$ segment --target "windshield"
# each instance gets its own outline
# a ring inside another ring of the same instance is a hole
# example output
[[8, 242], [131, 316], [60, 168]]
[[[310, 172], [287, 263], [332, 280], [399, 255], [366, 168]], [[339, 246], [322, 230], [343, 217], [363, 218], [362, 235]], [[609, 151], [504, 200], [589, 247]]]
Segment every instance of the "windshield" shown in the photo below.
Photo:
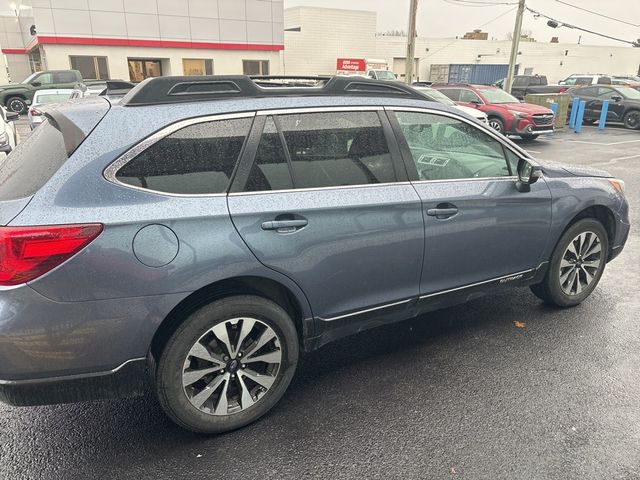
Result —
[[376, 71], [376, 74], [378, 79], [387, 80], [395, 80], [396, 78], [393, 72], [386, 70], [382, 70], [380, 71]]
[[487, 103], [495, 104], [516, 103], [521, 103], [517, 99], [508, 93], [503, 90], [497, 88], [485, 89], [477, 89], [481, 94], [486, 99]]
[[20, 83], [25, 84], [27, 84], [31, 82], [34, 78], [37, 75], [42, 72], [35, 72], [30, 75], [24, 80]]
[[617, 90], [619, 92], [626, 98], [637, 100], [640, 100], [640, 91], [630, 87], [618, 87]]
[[434, 101], [443, 104], [450, 106], [455, 106], [456, 104], [449, 98], [441, 92], [437, 90], [429, 88], [423, 88], [425, 87], [416, 89]]

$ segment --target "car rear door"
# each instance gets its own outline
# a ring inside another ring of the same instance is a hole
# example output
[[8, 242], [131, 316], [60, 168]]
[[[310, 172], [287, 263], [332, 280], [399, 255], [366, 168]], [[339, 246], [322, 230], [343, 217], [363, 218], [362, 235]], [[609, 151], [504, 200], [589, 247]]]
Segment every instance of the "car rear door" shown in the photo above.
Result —
[[[616, 90], [613, 88], [600, 86], [602, 87], [598, 87], [598, 96], [594, 105], [594, 112], [599, 119], [605, 99], [609, 101], [607, 116], [607, 120], [614, 121], [619, 121], [623, 118], [624, 110], [623, 96]], [[614, 100], [614, 97], [619, 97], [618, 101]]]
[[600, 87], [593, 86], [591, 87], [585, 87], [577, 89], [573, 95], [578, 96], [581, 101], [585, 101], [584, 119], [594, 119], [598, 117], [600, 109], [598, 100], [597, 98], [598, 94], [598, 90]]
[[487, 282], [503, 282], [531, 275], [543, 260], [541, 256], [547, 242], [551, 218], [551, 193], [543, 179], [532, 185], [529, 193], [521, 193], [516, 189], [514, 172], [519, 156], [506, 148], [495, 136], [463, 119], [444, 112], [431, 112], [420, 109], [397, 108], [389, 111], [390, 120], [397, 134], [410, 177], [422, 200], [425, 223], [425, 255], [420, 290], [423, 297]]
[[323, 320], [353, 322], [358, 314], [385, 315], [393, 308], [405, 308], [417, 296], [423, 257], [424, 231], [420, 198], [409, 182], [383, 109], [363, 107], [362, 109], [285, 111], [257, 116], [252, 133], [253, 151], [247, 150], [228, 199], [229, 209], [236, 228], [256, 257], [265, 265], [290, 277], [307, 295], [315, 317]]

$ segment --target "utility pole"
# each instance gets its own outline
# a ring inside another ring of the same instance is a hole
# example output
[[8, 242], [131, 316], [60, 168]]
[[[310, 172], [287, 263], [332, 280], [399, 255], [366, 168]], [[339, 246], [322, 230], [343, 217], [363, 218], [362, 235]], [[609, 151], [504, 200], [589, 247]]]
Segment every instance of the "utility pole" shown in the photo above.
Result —
[[512, 84], [516, 66], [520, 40], [523, 16], [525, 8], [525, 0], [519, 0], [515, 26], [514, 27], [511, 49], [509, 64], [508, 75], [505, 84], [505, 91], [511, 93]]
[[409, 19], [407, 43], [407, 50], [405, 66], [405, 80], [407, 84], [411, 84], [414, 72], [415, 54], [416, 26], [416, 20], [418, 4], [418, 0], [410, 0], [410, 6]]

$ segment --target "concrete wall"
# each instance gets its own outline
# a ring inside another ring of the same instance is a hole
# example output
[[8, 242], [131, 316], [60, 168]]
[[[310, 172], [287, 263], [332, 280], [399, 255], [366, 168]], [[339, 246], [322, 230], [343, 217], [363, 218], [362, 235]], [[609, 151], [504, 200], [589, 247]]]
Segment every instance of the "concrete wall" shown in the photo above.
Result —
[[45, 45], [44, 50], [48, 69], [70, 69], [69, 55], [84, 55], [107, 56], [110, 78], [129, 80], [129, 75], [127, 58], [141, 58], [162, 59], [163, 75], [183, 75], [182, 58], [213, 59], [214, 74], [242, 74], [242, 60], [268, 60], [271, 74], [280, 74], [280, 59], [279, 52], [261, 51], [234, 51], [174, 48], [138, 47], [121, 47], [70, 45]]

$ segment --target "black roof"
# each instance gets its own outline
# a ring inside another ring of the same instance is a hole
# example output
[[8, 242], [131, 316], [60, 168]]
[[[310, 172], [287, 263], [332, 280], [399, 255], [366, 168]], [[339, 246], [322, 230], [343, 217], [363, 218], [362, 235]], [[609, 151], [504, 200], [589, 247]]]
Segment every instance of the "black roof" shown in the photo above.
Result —
[[226, 76], [170, 76], [150, 78], [142, 82], [129, 91], [121, 101], [121, 105], [130, 106], [137, 106], [198, 101], [249, 97], [294, 96], [375, 96], [409, 98], [425, 100], [425, 95], [403, 83], [394, 81], [382, 81], [360, 77], [338, 76], [262, 76], [249, 77], [244, 75]]

